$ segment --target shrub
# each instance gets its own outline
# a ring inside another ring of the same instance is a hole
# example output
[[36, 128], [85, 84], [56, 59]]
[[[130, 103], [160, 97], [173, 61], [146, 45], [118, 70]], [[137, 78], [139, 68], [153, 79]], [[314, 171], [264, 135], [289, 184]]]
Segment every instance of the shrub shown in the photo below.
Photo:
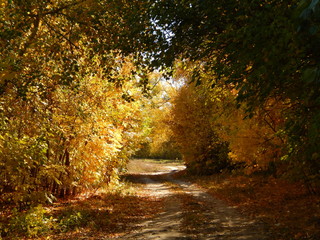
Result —
[[44, 214], [46, 214], [46, 210], [42, 206], [41, 204], [36, 207], [31, 208], [25, 212], [20, 212], [16, 209], [14, 209], [12, 217], [9, 222], [7, 230], [7, 234], [18, 235], [24, 235], [30, 237], [35, 237], [47, 232], [49, 232], [57, 227], [56, 220], [52, 217], [48, 217]]

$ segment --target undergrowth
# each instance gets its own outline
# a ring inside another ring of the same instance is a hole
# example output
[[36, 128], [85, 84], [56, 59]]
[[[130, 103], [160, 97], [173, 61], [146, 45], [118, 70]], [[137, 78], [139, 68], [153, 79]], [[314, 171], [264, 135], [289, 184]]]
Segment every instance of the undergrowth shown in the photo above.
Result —
[[5, 238], [12, 239], [12, 238], [16, 239], [23, 236], [31, 238], [38, 237], [46, 234], [60, 232], [66, 232], [74, 229], [78, 227], [85, 226], [87, 221], [90, 216], [83, 211], [68, 211], [60, 215], [55, 217], [50, 214], [50, 209], [42, 206], [43, 205], [39, 205], [31, 208], [29, 210], [24, 212], [19, 212], [15, 207], [12, 211], [12, 215], [7, 223], [2, 223], [2, 229], [1, 236]]
[[134, 185], [127, 182], [117, 182], [107, 188], [101, 189], [94, 193], [79, 197], [75, 199], [61, 200], [51, 205], [40, 205], [34, 206], [27, 210], [21, 211], [15, 208], [1, 212], [0, 219], [0, 230], [1, 232], [0, 239], [8, 240], [15, 239], [70, 239], [80, 237], [88, 233], [98, 235], [100, 231], [102, 236], [113, 235], [121, 235], [130, 230], [130, 223], [153, 216], [161, 203], [155, 199], [149, 198], [138, 194]]

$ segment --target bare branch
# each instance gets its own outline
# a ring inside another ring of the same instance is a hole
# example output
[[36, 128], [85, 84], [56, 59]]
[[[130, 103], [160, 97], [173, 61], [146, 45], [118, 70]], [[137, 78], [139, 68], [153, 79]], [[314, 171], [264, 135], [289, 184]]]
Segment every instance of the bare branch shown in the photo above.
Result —
[[45, 16], [46, 15], [50, 15], [60, 13], [62, 10], [67, 9], [71, 7], [75, 6], [84, 2], [88, 0], [82, 0], [80, 1], [74, 2], [74, 3], [62, 6], [55, 9], [53, 9], [49, 11], [42, 13], [41, 15]]
[[46, 21], [43, 18], [43, 21], [48, 27], [50, 29], [56, 33], [68, 42], [69, 44], [77, 49], [81, 49], [66, 36], [52, 26]]
[[36, 36], [37, 33], [39, 28], [40, 22], [40, 17], [38, 16], [36, 16], [34, 20], [33, 27], [31, 34], [29, 38], [26, 42], [21, 50], [20, 49], [19, 56], [23, 56], [27, 49], [30, 45]]

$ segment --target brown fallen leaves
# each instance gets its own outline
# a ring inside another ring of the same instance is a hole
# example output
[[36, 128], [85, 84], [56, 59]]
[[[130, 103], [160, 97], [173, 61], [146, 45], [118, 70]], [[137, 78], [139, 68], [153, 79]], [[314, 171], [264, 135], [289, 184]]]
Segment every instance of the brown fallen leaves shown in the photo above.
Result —
[[[152, 218], [157, 212], [161, 210], [162, 202], [158, 199], [152, 197], [141, 195], [131, 196], [127, 196], [104, 194], [96, 195], [86, 200], [73, 203], [71, 207], [82, 211], [86, 210], [90, 212], [91, 218], [88, 219], [88, 224], [79, 230], [72, 232], [59, 234], [61, 235], [51, 239], [75, 239], [79, 238], [92, 239], [101, 239], [118, 238], [128, 233], [136, 228], [136, 223]], [[58, 210], [61, 212], [66, 211], [66, 209], [65, 208]]]
[[162, 209], [162, 203], [161, 199], [151, 197], [145, 194], [137, 188], [136, 193], [129, 195], [124, 195], [120, 193], [110, 193], [108, 192], [95, 194], [90, 197], [86, 197], [56, 202], [54, 206], [46, 207], [48, 216], [55, 220], [60, 227], [52, 230], [39, 236], [33, 238], [29, 238], [20, 233], [19, 236], [7, 236], [3, 239], [34, 239], [54, 239], [58, 240], [67, 239], [103, 239], [118, 238], [123, 236], [136, 229], [138, 223], [150, 219]]
[[236, 207], [245, 214], [259, 219], [269, 225], [274, 235], [274, 239], [280, 240], [297, 239], [320, 239], [320, 196], [317, 196], [309, 194], [306, 187], [300, 183], [291, 183], [282, 179], [277, 179], [272, 177], [258, 176], [233, 176], [229, 174], [192, 178], [190, 179], [208, 190], [210, 193]]

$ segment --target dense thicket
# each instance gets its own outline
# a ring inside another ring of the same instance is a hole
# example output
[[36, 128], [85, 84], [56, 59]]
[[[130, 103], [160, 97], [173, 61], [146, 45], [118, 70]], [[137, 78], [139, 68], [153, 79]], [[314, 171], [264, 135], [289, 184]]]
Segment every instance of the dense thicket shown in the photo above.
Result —
[[[290, 164], [297, 164], [301, 175], [307, 175], [313, 179], [319, 176], [320, 123], [319, 74], [319, 15], [320, 5], [318, 0], [306, 1], [267, 1], [229, 0], [225, 1], [193, 0], [184, 1], [164, 0], [154, 5], [153, 11], [154, 21], [169, 32], [170, 38], [167, 50], [163, 55], [165, 62], [170, 62], [176, 56], [197, 60], [205, 70], [213, 73], [212, 84], [217, 80], [237, 89], [237, 101], [244, 106], [248, 115], [252, 116], [260, 109], [268, 109], [271, 102], [275, 102], [282, 107], [278, 110], [284, 120], [284, 125], [276, 131], [284, 136], [286, 145], [286, 153], [282, 153], [283, 159], [291, 159]], [[200, 83], [199, 71], [194, 71], [193, 80]]]
[[137, 62], [142, 59], [136, 54], [143, 46], [144, 39], [152, 39], [152, 33], [145, 32], [145, 26], [152, 24], [144, 13], [146, 5], [139, 1], [116, 1], [74, 0], [52, 1], [30, 0], [24, 1], [14, 0], [0, 2], [0, 191], [1, 201], [18, 203], [22, 206], [33, 202], [50, 201], [55, 197], [69, 195], [85, 188], [97, 187], [100, 183], [109, 182], [112, 176], [116, 176], [117, 171], [134, 151], [139, 138], [143, 135], [142, 112], [143, 96], [148, 88], [143, 63], [139, 68]]
[[175, 77], [179, 79], [184, 79], [185, 83], [173, 94], [171, 102], [172, 106], [171, 110], [167, 117], [172, 134], [172, 138], [176, 141], [190, 171], [199, 174], [208, 174], [226, 170], [230, 170], [241, 167], [248, 173], [259, 170], [268, 171], [274, 174], [278, 173], [276, 167], [284, 153], [285, 143], [286, 139], [280, 131], [284, 123], [284, 119], [279, 110], [282, 106], [275, 101], [269, 101], [264, 108], [260, 108], [254, 112], [254, 116], [250, 118], [246, 118], [245, 105], [239, 107], [236, 101], [237, 91], [231, 86], [221, 83], [217, 83], [212, 88], [212, 73], [199, 69], [199, 77], [202, 82], [198, 87], [195, 83], [190, 83], [193, 70], [198, 64], [187, 62], [177, 62], [175, 70]]
[[170, 123], [171, 121], [170, 114], [172, 106], [171, 101], [172, 96], [175, 95], [176, 87], [172, 85], [174, 83], [165, 81], [161, 74], [158, 73], [158, 78], [151, 77], [154, 81], [151, 93], [152, 95], [152, 100], [148, 102], [149, 104], [145, 106], [145, 110], [148, 111], [148, 115], [144, 122], [147, 123], [148, 128], [148, 132], [147, 137], [144, 142], [141, 143], [141, 148], [135, 155], [136, 158], [169, 159], [173, 160], [177, 159], [181, 159], [181, 155], [176, 145], [176, 141], [174, 140]]
[[169, 115], [170, 121], [170, 127], [172, 131], [173, 138], [177, 144], [185, 162], [189, 172], [196, 174], [211, 174], [220, 172], [230, 166], [230, 160], [228, 156], [229, 151], [228, 142], [222, 140], [217, 133], [217, 127], [213, 119], [213, 115], [217, 113], [217, 107], [214, 100], [210, 98], [208, 90], [203, 92], [204, 88], [200, 89], [195, 87], [194, 84], [189, 84], [181, 87], [172, 101], [173, 106]]
[[[154, 94], [154, 84], [150, 84], [148, 72], [153, 69], [171, 67], [177, 58], [181, 59], [189, 73], [184, 78], [188, 81], [193, 81], [194, 85], [182, 87], [171, 101], [174, 111], [166, 121], [164, 116], [156, 124], [173, 126], [163, 135], [169, 145], [175, 140], [188, 163], [198, 162], [195, 169], [206, 169], [208, 165], [216, 171], [210, 161], [218, 163], [216, 155], [222, 156], [230, 151], [228, 158], [242, 160], [253, 166], [281, 160], [291, 160], [286, 163], [309, 181], [319, 181], [320, 161], [320, 85], [319, 46], [320, 4], [318, 0], [296, 0], [292, 1], [260, 0], [188, 0], [184, 1], [172, 0], [153, 1], [149, 0], [120, 1], [106, 0], [9, 0], [0, 2], [0, 193], [3, 200], [26, 203], [31, 199], [50, 199], [51, 194], [63, 196], [83, 187], [95, 186], [102, 182], [108, 182], [127, 157], [133, 153], [140, 139], [150, 133], [150, 115], [145, 100]], [[192, 155], [182, 149], [192, 148]], [[154, 131], [153, 135], [160, 135], [162, 131]], [[241, 121], [246, 116], [252, 120]], [[231, 124], [232, 119], [240, 124]], [[244, 146], [251, 142], [250, 148]], [[153, 108], [165, 109], [159, 106]]]

